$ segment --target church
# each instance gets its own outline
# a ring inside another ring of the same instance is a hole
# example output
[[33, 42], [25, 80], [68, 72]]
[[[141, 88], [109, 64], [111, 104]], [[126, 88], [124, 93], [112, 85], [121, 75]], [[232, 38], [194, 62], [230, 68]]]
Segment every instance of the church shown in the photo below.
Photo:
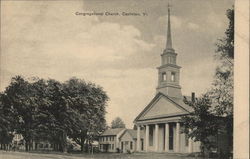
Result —
[[[181, 67], [177, 65], [177, 54], [172, 46], [171, 28], [170, 13], [170, 9], [168, 6], [168, 22], [166, 47], [161, 55], [161, 64], [158, 68], [158, 85], [156, 89], [156, 94], [155, 96], [138, 116], [135, 118], [134, 123], [137, 127], [137, 138], [143, 138], [143, 140], [137, 140], [137, 151], [154, 152], [164, 152], [185, 153], [200, 152], [200, 142], [195, 142], [189, 138], [185, 134], [181, 132], [182, 123], [180, 121], [181, 117], [188, 114], [192, 111], [192, 108], [183, 102], [183, 97], [181, 92], [180, 79], [180, 71]], [[141, 137], [141, 131], [143, 131], [145, 136]], [[192, 94], [193, 99], [195, 94]]]

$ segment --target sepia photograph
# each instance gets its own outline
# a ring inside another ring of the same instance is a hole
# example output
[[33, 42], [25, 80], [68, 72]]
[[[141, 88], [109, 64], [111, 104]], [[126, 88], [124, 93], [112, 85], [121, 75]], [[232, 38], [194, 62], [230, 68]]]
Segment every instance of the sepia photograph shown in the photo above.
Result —
[[[244, 10], [237, 9], [236, 0], [82, 0], [2, 0], [1, 5], [0, 85], [0, 159], [103, 159], [200, 159], [204, 158], [219, 159], [249, 159], [249, 144], [241, 142], [249, 142], [249, 119], [244, 113], [249, 111], [249, 94], [239, 95], [240, 91], [235, 95], [235, 88], [250, 87], [244, 84], [239, 86], [238, 80], [248, 79], [238, 74], [239, 64], [245, 64], [246, 52], [239, 50], [239, 46], [249, 46], [249, 36], [239, 31], [243, 30], [235, 21], [243, 25], [250, 20], [244, 17]], [[243, 6], [248, 3], [244, 0], [239, 0]], [[243, 58], [240, 62], [238, 56], [239, 52]], [[237, 97], [246, 97], [247, 102]], [[238, 100], [241, 104], [234, 106]]]

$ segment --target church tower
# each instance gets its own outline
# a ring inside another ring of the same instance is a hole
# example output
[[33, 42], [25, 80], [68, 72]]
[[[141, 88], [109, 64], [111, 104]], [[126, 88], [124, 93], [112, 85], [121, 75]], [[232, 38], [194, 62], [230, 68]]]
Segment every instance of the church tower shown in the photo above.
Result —
[[181, 67], [176, 64], [176, 61], [177, 53], [175, 53], [175, 51], [172, 47], [171, 29], [170, 16], [170, 8], [168, 4], [168, 19], [167, 34], [166, 47], [161, 55], [161, 65], [162, 66], [158, 67], [158, 83], [157, 92], [160, 92], [170, 97], [181, 98], [182, 98], [181, 87], [179, 84], [180, 78], [180, 69]]

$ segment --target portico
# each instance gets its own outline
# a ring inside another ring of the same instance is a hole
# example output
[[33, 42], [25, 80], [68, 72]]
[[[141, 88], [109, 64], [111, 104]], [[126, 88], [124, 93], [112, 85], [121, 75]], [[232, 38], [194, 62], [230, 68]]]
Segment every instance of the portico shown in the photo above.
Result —
[[[184, 138], [184, 142], [185, 140], [185, 135], [181, 134], [180, 129], [180, 122], [167, 122], [167, 123], [147, 124], [138, 125], [137, 133], [139, 136], [136, 137], [141, 137], [140, 134], [141, 134], [140, 131], [145, 131], [144, 139], [145, 143], [144, 148], [145, 152], [151, 152], [149, 151], [158, 152], [165, 152], [186, 153], [192, 153], [193, 147], [192, 140], [188, 138], [188, 145], [184, 145], [186, 144], [180, 141]], [[141, 145], [140, 141], [137, 140], [137, 145]], [[150, 133], [150, 128], [153, 133], [153, 135], [151, 134]], [[140, 151], [139, 149], [136, 151]]]

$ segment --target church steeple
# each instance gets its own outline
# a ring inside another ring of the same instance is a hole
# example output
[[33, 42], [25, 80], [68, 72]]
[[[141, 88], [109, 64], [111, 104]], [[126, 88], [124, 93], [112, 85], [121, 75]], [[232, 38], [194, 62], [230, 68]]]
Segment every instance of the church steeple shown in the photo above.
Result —
[[162, 66], [158, 67], [158, 83], [157, 92], [160, 92], [168, 96], [178, 98], [182, 98], [181, 89], [180, 84], [179, 86], [180, 76], [180, 69], [181, 67], [176, 64], [177, 53], [175, 53], [175, 51], [172, 46], [171, 28], [170, 13], [170, 7], [168, 3], [168, 16], [167, 23], [168, 21], [167, 28], [166, 47], [161, 55], [161, 65]]
[[171, 50], [173, 50], [172, 45], [171, 29], [170, 16], [170, 6], [168, 3], [168, 20], [167, 33], [166, 48], [166, 49]]

